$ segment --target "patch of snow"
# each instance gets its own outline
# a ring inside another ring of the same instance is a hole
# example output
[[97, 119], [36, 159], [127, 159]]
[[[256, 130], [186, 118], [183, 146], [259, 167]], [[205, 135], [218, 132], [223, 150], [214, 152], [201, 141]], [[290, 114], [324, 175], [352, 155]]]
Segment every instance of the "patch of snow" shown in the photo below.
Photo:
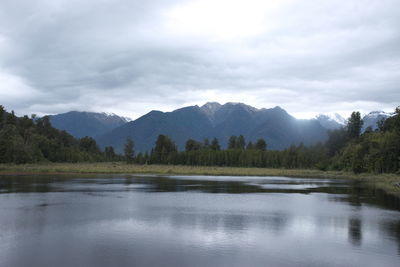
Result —
[[327, 113], [323, 114], [320, 114], [316, 116], [316, 119], [319, 120], [325, 120], [335, 122], [341, 125], [345, 125], [347, 124], [347, 120], [340, 115], [341, 114], [335, 113]]
[[134, 120], [128, 117], [120, 117], [127, 122], [133, 121]]
[[389, 113], [382, 111], [373, 111], [369, 113], [364, 116], [364, 118], [367, 117], [371, 118], [386, 117], [390, 117], [391, 115], [391, 113]]
[[114, 113], [110, 112], [109, 112], [103, 112], [101, 113], [108, 117], [118, 116]]
[[207, 102], [207, 103], [202, 106], [201, 105], [201, 109], [206, 115], [210, 116], [213, 116], [221, 107], [222, 105], [217, 102]]

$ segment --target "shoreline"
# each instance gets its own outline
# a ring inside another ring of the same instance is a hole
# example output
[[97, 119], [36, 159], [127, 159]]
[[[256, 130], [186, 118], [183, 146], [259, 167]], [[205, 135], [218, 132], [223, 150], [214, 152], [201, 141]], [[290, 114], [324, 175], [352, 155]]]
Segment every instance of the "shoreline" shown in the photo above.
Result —
[[340, 179], [349, 179], [363, 181], [369, 186], [377, 188], [400, 198], [400, 175], [396, 174], [376, 174], [368, 173], [356, 174], [348, 172], [338, 171], [322, 171], [314, 169], [285, 169], [263, 168], [235, 167], [201, 166], [165, 165], [144, 165], [128, 164], [121, 162], [102, 162], [100, 163], [49, 163], [27, 164], [15, 165], [17, 164], [0, 164], [0, 176], [37, 175], [71, 175], [94, 174], [143, 174], [166, 175], [200, 175], [231, 176], [280, 176], [305, 178]]

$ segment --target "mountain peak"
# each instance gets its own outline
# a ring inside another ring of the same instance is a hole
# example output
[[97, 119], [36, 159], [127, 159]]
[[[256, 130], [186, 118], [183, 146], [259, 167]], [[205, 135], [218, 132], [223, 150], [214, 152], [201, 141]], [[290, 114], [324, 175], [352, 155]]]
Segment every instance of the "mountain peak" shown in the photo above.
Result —
[[259, 110], [258, 109], [252, 106], [239, 102], [229, 102], [224, 105], [225, 106], [238, 106], [243, 108], [247, 111], [251, 112], [255, 112]]
[[324, 128], [329, 129], [337, 129], [344, 126], [347, 122], [340, 114], [336, 113], [327, 113], [325, 114], [320, 114], [316, 116], [316, 119]]
[[131, 119], [119, 116], [113, 113], [106, 113], [104, 112], [100, 113], [84, 111], [71, 111], [69, 112], [63, 113], [49, 116], [52, 125], [56, 128], [61, 130], [65, 130], [71, 134], [75, 137], [80, 138], [86, 136], [97, 136], [105, 133], [130, 121]]
[[372, 111], [370, 112], [364, 116], [364, 118], [367, 117], [380, 117], [378, 116], [385, 117], [390, 117], [391, 115], [392, 114], [382, 111]]
[[363, 116], [363, 130], [367, 129], [365, 128], [372, 127], [370, 128], [375, 129], [378, 127], [377, 124], [379, 121], [384, 120], [385, 120], [391, 116], [391, 114], [383, 111], [373, 111]]
[[282, 112], [287, 113], [287, 111], [279, 106], [275, 106], [275, 107], [270, 110], [272, 110]]
[[212, 102], [209, 102], [205, 103], [202, 107], [217, 106], [221, 106], [221, 104], [220, 103], [211, 101]]
[[207, 102], [207, 103], [202, 106], [201, 105], [201, 109], [208, 117], [212, 116], [220, 109], [222, 105], [217, 102]]

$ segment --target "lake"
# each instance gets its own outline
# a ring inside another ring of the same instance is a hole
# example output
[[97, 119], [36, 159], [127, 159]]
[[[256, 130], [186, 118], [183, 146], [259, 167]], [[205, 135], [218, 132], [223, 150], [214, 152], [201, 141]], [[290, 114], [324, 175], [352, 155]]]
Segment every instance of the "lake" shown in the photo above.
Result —
[[95, 176], [48, 175], [44, 176], [0, 176], [0, 267], [72, 266], [76, 267], [129, 266], [270, 266], [396, 266], [400, 266], [400, 204], [399, 200], [380, 191], [368, 188], [356, 181], [275, 177], [177, 176], [99, 175]]

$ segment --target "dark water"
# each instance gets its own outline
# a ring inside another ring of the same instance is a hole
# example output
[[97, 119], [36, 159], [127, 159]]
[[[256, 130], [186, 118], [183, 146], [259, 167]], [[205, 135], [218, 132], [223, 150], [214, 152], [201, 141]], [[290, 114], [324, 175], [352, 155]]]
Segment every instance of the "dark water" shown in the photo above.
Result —
[[98, 267], [109, 266], [266, 266], [400, 266], [400, 204], [398, 200], [379, 191], [368, 189], [354, 182], [322, 179], [302, 179], [278, 177], [188, 177], [180, 176], [162, 177], [140, 176], [108, 176], [91, 177], [39, 176], [0, 177], [0, 267], [39, 266], [94, 266]]

